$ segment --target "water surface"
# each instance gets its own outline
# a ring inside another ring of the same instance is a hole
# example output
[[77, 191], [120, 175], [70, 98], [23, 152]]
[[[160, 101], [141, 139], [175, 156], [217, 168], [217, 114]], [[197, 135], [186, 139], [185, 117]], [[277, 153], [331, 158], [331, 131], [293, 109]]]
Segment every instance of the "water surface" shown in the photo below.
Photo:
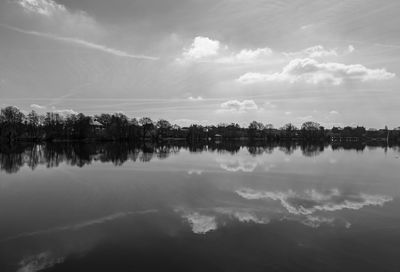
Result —
[[123, 144], [34, 145], [1, 146], [0, 154], [0, 271], [258, 271], [400, 271], [400, 261], [398, 254], [400, 246], [400, 169], [399, 148], [373, 147], [364, 146], [294, 145], [243, 146], [239, 144], [229, 144], [209, 146], [151, 146], [137, 147]]

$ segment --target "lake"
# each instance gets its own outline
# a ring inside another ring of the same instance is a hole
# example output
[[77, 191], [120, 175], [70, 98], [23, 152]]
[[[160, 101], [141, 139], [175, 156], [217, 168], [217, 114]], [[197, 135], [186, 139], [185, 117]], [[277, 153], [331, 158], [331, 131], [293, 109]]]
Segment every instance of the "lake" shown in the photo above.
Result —
[[2, 146], [0, 152], [0, 271], [231, 271], [400, 271], [399, 251], [400, 247], [400, 151], [399, 147], [349, 146], [278, 144], [246, 146], [238, 143], [189, 146], [182, 144], [137, 147], [126, 144], [59, 144]]

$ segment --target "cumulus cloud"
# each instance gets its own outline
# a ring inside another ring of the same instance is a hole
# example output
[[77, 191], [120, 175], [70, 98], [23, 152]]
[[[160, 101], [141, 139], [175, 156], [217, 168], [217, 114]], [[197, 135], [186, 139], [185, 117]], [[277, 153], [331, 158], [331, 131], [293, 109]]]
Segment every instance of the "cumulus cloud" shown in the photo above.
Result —
[[52, 112], [57, 113], [63, 116], [74, 115], [74, 114], [78, 114], [79, 113], [71, 109], [53, 109]]
[[305, 49], [301, 51], [297, 52], [282, 53], [286, 56], [291, 57], [301, 58], [303, 57], [316, 58], [327, 57], [334, 56], [338, 56], [338, 52], [334, 49], [327, 49], [325, 48], [321, 45], [317, 45]]
[[334, 115], [340, 114], [339, 113], [339, 112], [335, 110], [331, 110], [329, 113], [329, 114]]
[[370, 69], [360, 64], [346, 65], [346, 64], [330, 62], [324, 63], [308, 58], [302, 59], [294, 59], [287, 64], [280, 73], [267, 74], [259, 73], [247, 73], [241, 76], [237, 81], [241, 83], [248, 84], [260, 82], [288, 82], [292, 83], [297, 82], [305, 82], [311, 84], [318, 84], [323, 83], [328, 84], [339, 85], [346, 81], [360, 81], [385, 80], [395, 77], [395, 74], [388, 72], [384, 69]]
[[246, 199], [253, 200], [265, 199], [269, 200], [280, 201], [281, 204], [289, 213], [299, 215], [310, 215], [318, 211], [331, 212], [346, 209], [358, 210], [366, 206], [381, 206], [388, 202], [393, 200], [391, 197], [382, 195], [373, 195], [361, 193], [359, 194], [344, 194], [336, 189], [325, 192], [319, 192], [313, 189], [311, 190], [307, 190], [301, 193], [297, 193], [293, 191], [283, 192], [279, 192], [259, 191], [247, 188], [236, 190], [237, 194]]
[[200, 101], [204, 100], [203, 97], [199, 96], [195, 97], [191, 96], [187, 98], [189, 99], [187, 100], [194, 101]]
[[242, 112], [246, 112], [252, 110], [257, 110], [258, 108], [257, 104], [253, 101], [255, 100], [245, 100], [241, 101], [237, 100], [230, 100], [225, 102], [220, 105], [221, 109], [219, 109], [223, 111]]
[[247, 61], [257, 59], [258, 57], [265, 56], [272, 54], [272, 50], [270, 48], [266, 47], [267, 48], [259, 48], [254, 50], [246, 49], [241, 50], [238, 54], [235, 55], [235, 57], [239, 60]]
[[182, 57], [177, 60], [182, 63], [193, 62], [207, 62], [225, 64], [240, 64], [253, 63], [261, 60], [266, 57], [270, 56], [272, 54], [272, 50], [268, 47], [253, 49], [243, 49], [238, 52], [229, 49], [228, 45], [223, 45], [220, 41], [211, 39], [207, 37], [197, 36], [199, 37], [195, 37], [190, 47], [183, 50]]
[[210, 231], [218, 229], [217, 228], [216, 218], [213, 216], [203, 215], [196, 212], [192, 212], [194, 213], [188, 213], [183, 215], [184, 218], [188, 221], [192, 228], [193, 233], [200, 234], [204, 234]]
[[216, 40], [213, 40], [207, 37], [197, 36], [199, 37], [194, 38], [193, 42], [190, 47], [190, 48], [185, 49], [183, 53], [183, 58], [187, 60], [198, 60], [217, 55], [220, 48], [220, 42]]
[[228, 56], [225, 56], [217, 59], [214, 61], [218, 63], [237, 64], [242, 64], [253, 63], [259, 61], [268, 56], [272, 55], [272, 51], [270, 48], [266, 47], [264, 48], [258, 48], [254, 50], [250, 49], [242, 49], [240, 52], [236, 53], [232, 53]]
[[46, 109], [46, 106], [42, 106], [37, 104], [31, 104], [30, 107], [36, 110], [41, 110]]
[[203, 170], [197, 169], [191, 169], [186, 172], [190, 175], [195, 175], [193, 174], [200, 175], [203, 173]]
[[[50, 109], [51, 112], [61, 114], [59, 115], [66, 116], [74, 114], [78, 114], [77, 112], [71, 109], [58, 109], [54, 106], [53, 105]], [[31, 103], [30, 107], [35, 110], [41, 113], [43, 113], [47, 111], [48, 109], [48, 107], [44, 105], [32, 104]]]
[[67, 12], [66, 8], [62, 5], [55, 2], [51, 0], [20, 0], [16, 2], [25, 9], [25, 11], [29, 12], [36, 13], [47, 16], [52, 16], [57, 13], [62, 12]]

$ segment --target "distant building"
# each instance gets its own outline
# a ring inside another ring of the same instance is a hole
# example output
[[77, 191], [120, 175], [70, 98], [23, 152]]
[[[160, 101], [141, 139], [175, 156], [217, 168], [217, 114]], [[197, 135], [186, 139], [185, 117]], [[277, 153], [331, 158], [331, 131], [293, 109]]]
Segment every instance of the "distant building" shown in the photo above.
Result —
[[91, 120], [90, 125], [95, 132], [101, 131], [104, 130], [104, 125], [99, 122], [96, 120]]

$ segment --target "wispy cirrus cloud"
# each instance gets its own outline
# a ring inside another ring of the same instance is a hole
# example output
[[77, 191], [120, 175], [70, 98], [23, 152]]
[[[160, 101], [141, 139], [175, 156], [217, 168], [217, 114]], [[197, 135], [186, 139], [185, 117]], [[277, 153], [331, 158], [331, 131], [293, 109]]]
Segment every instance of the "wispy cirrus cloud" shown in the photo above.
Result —
[[114, 56], [128, 58], [150, 60], [154, 60], [158, 59], [157, 57], [135, 54], [109, 46], [98, 41], [103, 39], [110, 33], [91, 16], [82, 10], [71, 10], [62, 4], [52, 0], [15, 0], [2, 6], [8, 11], [0, 26], [20, 33], [43, 38], [85, 48], [102, 52]]
[[17, 27], [11, 26], [4, 24], [0, 24], [0, 26], [4, 27], [11, 30], [21, 33], [41, 37], [61, 42], [63, 42], [78, 46], [103, 52], [112, 55], [119, 57], [124, 57], [136, 59], [152, 60], [156, 60], [159, 58], [150, 56], [130, 54], [130, 53], [103, 45], [87, 41], [82, 39], [71, 37], [67, 37], [59, 36], [55, 34], [41, 32], [22, 29]]
[[71, 36], [84, 38], [104, 35], [104, 29], [95, 19], [84, 11], [78, 9], [72, 11], [62, 4], [52, 0], [17, 0], [11, 1], [2, 8], [7, 9], [10, 16], [5, 16], [3, 23], [8, 23], [9, 25], [16, 26], [22, 29], [28, 29], [36, 30], [43, 33], [55, 33], [59, 36], [67, 37]]

